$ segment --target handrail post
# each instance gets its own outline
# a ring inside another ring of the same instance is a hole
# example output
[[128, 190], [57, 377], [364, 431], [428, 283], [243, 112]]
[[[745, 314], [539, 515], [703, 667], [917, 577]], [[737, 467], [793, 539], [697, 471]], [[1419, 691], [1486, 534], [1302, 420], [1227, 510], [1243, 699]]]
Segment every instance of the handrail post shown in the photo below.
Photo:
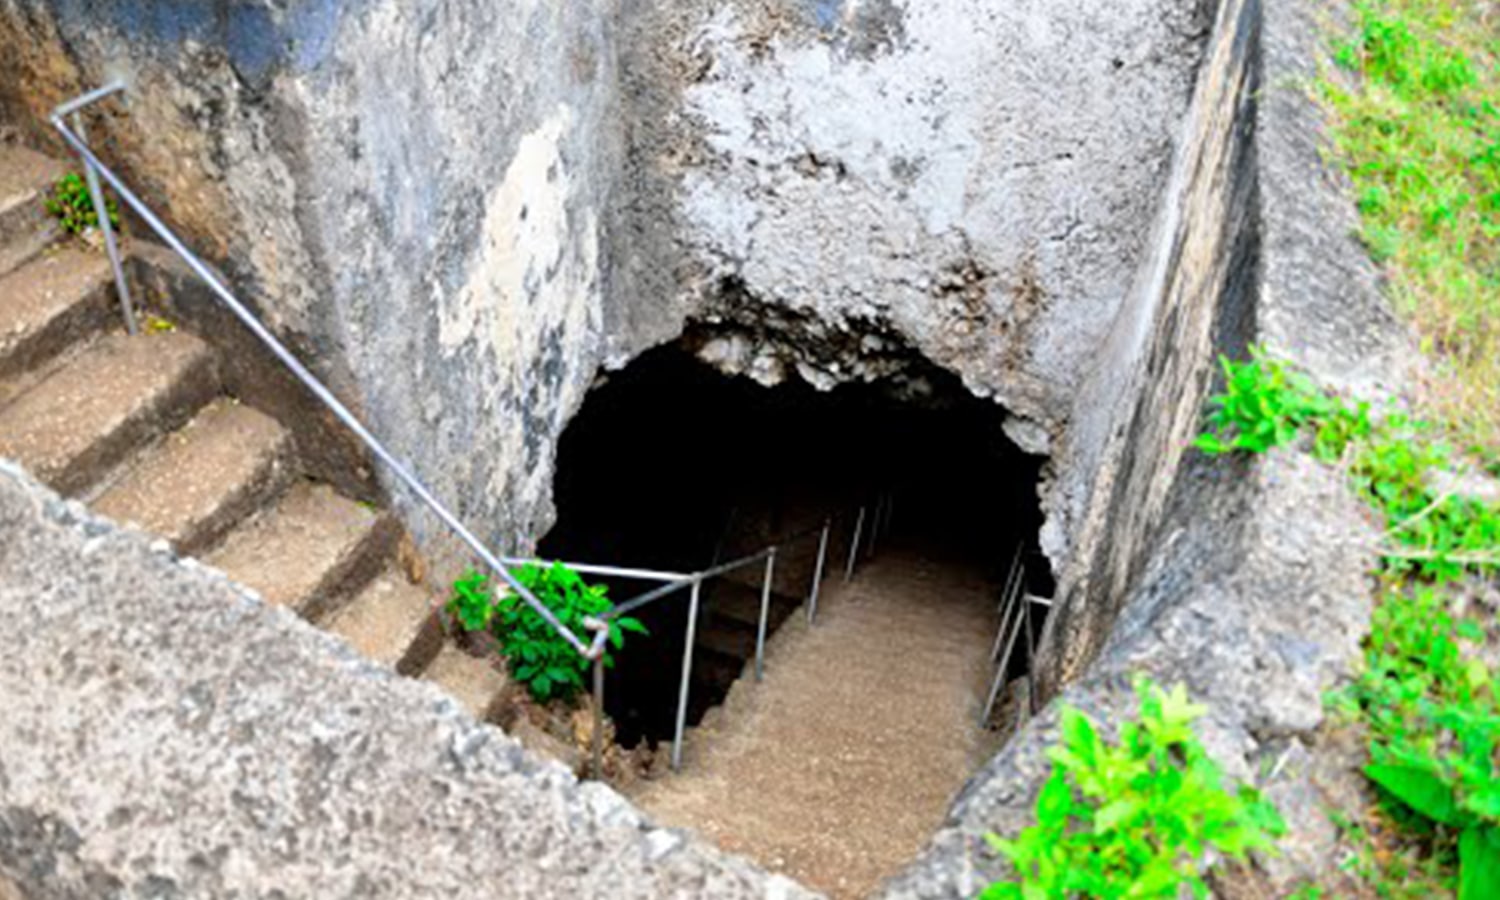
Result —
[[604, 656], [602, 653], [593, 660], [593, 727], [591, 744], [592, 766], [593, 775], [596, 780], [604, 780], [603, 759], [604, 698], [605, 685], [604, 672]]
[[858, 549], [866, 514], [866, 507], [862, 505], [859, 509], [853, 534], [845, 571], [845, 583], [849, 582], [852, 578], [858, 556]]
[[1021, 574], [1019, 578], [1015, 569], [1012, 573], [1012, 578], [1008, 580], [1001, 602], [1001, 621], [995, 644], [990, 655], [991, 662], [995, 660], [1001, 652], [1001, 638], [1010, 619], [1010, 611], [1014, 607], [1017, 596], [1017, 588], [1024, 583], [1024, 568], [1020, 570]]
[[[92, 162], [85, 158], [84, 163], [86, 182], [116, 282], [118, 297], [128, 334], [137, 335], [139, 330], [128, 285], [116, 240], [98, 173]], [[80, 140], [86, 143], [87, 137], [81, 111], [73, 111], [72, 116], [73, 127]]]
[[757, 632], [755, 663], [755, 678], [758, 683], [763, 680], [763, 660], [775, 563], [778, 548], [773, 545], [767, 555], [765, 567]]
[[671, 767], [673, 771], [680, 771], [688, 701], [698, 614], [702, 581], [701, 577], [693, 580], [690, 597], [686, 635], [679, 690], [678, 706], [675, 723], [673, 745], [671, 757]]
[[[979, 727], [984, 727], [988, 722], [998, 697], [999, 691], [1003, 684], [1005, 674], [1011, 658], [1023, 619], [1018, 610], [1010, 631], [1010, 638], [1005, 643], [1005, 652], [997, 668], [988, 696], [986, 703], [979, 720]], [[1006, 623], [1002, 622], [1002, 634]]]
[[873, 558], [875, 554], [880, 535], [885, 499], [884, 494], [879, 494], [876, 498], [871, 518], [871, 523], [866, 544], [866, 555]]
[[825, 521], [820, 537], [817, 560], [809, 599], [807, 616], [809, 625], [814, 622], [817, 609], [817, 605], [831, 529], [831, 518]]

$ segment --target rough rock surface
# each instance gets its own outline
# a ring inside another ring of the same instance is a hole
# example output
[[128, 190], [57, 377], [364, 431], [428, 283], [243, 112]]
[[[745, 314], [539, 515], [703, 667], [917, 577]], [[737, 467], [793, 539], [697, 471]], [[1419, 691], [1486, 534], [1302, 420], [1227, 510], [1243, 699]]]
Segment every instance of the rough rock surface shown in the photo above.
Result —
[[[1320, 117], [1305, 88], [1320, 53], [1317, 9], [1310, 0], [1226, 0], [1221, 9], [1172, 181], [1159, 214], [1154, 262], [1148, 257], [1093, 383], [1081, 395], [1116, 399], [1081, 410], [1060, 465], [1080, 481], [1082, 519], [1042, 650], [1044, 692], [1115, 722], [1136, 709], [1130, 676], [1142, 671], [1167, 684], [1182, 682], [1211, 711], [1198, 731], [1232, 777], [1260, 780], [1290, 821], [1281, 859], [1263, 863], [1274, 896], [1284, 896], [1311, 873], [1334, 871], [1336, 835], [1318, 803], [1289, 801], [1316, 796], [1339, 766], [1307, 763], [1308, 748], [1320, 738], [1324, 693], [1350, 671], [1369, 621], [1376, 527], [1337, 471], [1291, 449], [1255, 458], [1211, 458], [1183, 452], [1214, 377], [1214, 356], [1261, 342], [1327, 386], [1373, 397], [1400, 396], [1413, 358], [1405, 331], [1394, 321], [1377, 287], [1373, 264], [1346, 227], [1353, 212], [1344, 183], [1319, 160]], [[968, 897], [1005, 870], [982, 840], [988, 830], [1012, 834], [1032, 821], [1031, 803], [1049, 767], [1043, 749], [1057, 739], [1054, 702], [973, 778], [921, 859], [885, 889], [889, 897]]]
[[[556, 440], [602, 366], [618, 366], [690, 325], [704, 359], [768, 382], [800, 376], [820, 385], [896, 373], [920, 353], [1016, 414], [1008, 430], [1030, 452], [1046, 453], [1062, 430], [1075, 392], [1131, 281], [1186, 105], [1208, 18], [1202, 0], [931, 0], [737, 0], [733, 3], [493, 3], [411, 4], [392, 0], [201, 3], [159, 9], [124, 1], [7, 0], [0, 8], [0, 43], [23, 50], [0, 61], [0, 115], [27, 123], [32, 142], [53, 141], [42, 123], [54, 103], [113, 76], [127, 80], [130, 94], [105, 102], [91, 127], [105, 150], [301, 351], [488, 537], [512, 547], [533, 541], [549, 526]], [[430, 550], [440, 530], [408, 504], [408, 522]]]
[[0, 466], [0, 618], [11, 624], [0, 663], [0, 889], [33, 900], [110, 896], [193, 897], [807, 897], [790, 882], [650, 824], [617, 794], [596, 784], [580, 784], [555, 763], [540, 761], [498, 729], [476, 723], [439, 690], [365, 662], [342, 643], [202, 569], [59, 498], [8, 463]]
[[[625, 56], [631, 67], [680, 85], [677, 116], [632, 115], [665, 125], [631, 148], [673, 168], [680, 195], [678, 230], [711, 331], [720, 331], [703, 353], [723, 368], [772, 382], [798, 374], [818, 385], [890, 373], [906, 346], [961, 375], [970, 388], [1055, 431], [1067, 415], [1067, 402], [1116, 312], [1142, 248], [1191, 87], [1207, 18], [1193, 0], [874, 2], [742, 0], [730, 3], [660, 4], [642, 28], [682, 38]], [[666, 54], [666, 62], [641, 62], [648, 53]]]

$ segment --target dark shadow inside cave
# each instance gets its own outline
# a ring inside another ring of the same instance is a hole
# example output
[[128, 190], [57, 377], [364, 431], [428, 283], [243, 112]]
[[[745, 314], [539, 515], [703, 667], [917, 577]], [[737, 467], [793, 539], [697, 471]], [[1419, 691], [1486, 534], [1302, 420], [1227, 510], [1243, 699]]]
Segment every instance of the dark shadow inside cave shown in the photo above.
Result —
[[[1002, 432], [1003, 408], [969, 394], [957, 378], [915, 357], [900, 376], [819, 391], [797, 378], [770, 389], [744, 377], [726, 377], [674, 344], [651, 350], [596, 385], [561, 440], [555, 480], [556, 524], [538, 547], [545, 558], [689, 572], [751, 553], [789, 535], [816, 529], [829, 515], [837, 515], [823, 584], [842, 577], [856, 510], [880, 495], [891, 497], [891, 526], [876, 546], [899, 547], [943, 564], [983, 567], [999, 584], [1019, 542], [1030, 560], [1027, 589], [1039, 596], [1052, 595], [1051, 575], [1035, 548], [1041, 519], [1036, 490], [1043, 458], [1025, 454]], [[639, 613], [653, 634], [628, 643], [607, 679], [606, 704], [623, 745], [671, 738], [676, 709], [688, 598], [685, 589]], [[695, 650], [689, 726], [720, 701], [753, 653], [761, 565], [706, 584]], [[806, 599], [818, 546], [815, 533], [781, 556], [776, 569], [773, 629]], [[654, 586], [636, 581], [609, 581], [611, 597], [619, 603]]]

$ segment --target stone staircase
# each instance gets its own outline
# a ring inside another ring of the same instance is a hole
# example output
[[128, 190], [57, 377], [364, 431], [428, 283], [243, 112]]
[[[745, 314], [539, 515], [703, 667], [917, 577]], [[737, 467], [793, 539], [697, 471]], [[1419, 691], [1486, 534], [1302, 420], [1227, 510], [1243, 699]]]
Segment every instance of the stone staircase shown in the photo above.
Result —
[[358, 653], [407, 675], [427, 677], [443, 687], [481, 719], [497, 714], [512, 688], [502, 670], [446, 641], [435, 611], [443, 596], [410, 578], [398, 552], [405, 534], [390, 512], [357, 500], [307, 476], [298, 431], [256, 407], [256, 396], [229, 396], [220, 351], [184, 329], [155, 327], [133, 337], [123, 332], [109, 263], [104, 254], [63, 236], [42, 204], [50, 186], [68, 167], [22, 148], [0, 144], [0, 457], [12, 458], [59, 492], [86, 502], [99, 514], [138, 526], [169, 541], [179, 554], [197, 556], [277, 605], [285, 606], [345, 639]]
[[864, 565], [850, 584], [837, 577], [826, 582], [817, 626], [809, 628], [801, 616], [790, 617], [768, 645], [764, 682], [739, 681], [685, 738], [683, 770], [673, 778], [642, 782], [630, 791], [639, 805], [663, 824], [694, 829], [730, 852], [741, 853], [836, 898], [866, 896], [915, 856], [944, 818], [955, 793], [994, 747], [994, 738], [974, 726], [989, 672], [997, 586], [981, 572], [907, 548], [891, 547]]

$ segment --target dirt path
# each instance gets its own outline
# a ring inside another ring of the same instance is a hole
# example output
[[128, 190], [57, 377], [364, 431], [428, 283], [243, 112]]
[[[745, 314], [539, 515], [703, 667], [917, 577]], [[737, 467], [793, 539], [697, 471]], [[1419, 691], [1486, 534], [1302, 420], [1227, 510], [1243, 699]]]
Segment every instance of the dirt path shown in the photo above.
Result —
[[835, 897], [863, 897], [913, 857], [940, 823], [953, 796], [981, 760], [985, 739], [975, 727], [992, 635], [995, 587], [974, 573], [893, 550], [866, 565], [847, 587], [836, 577], [827, 582], [816, 628], [806, 629], [799, 614], [773, 640], [763, 683], [738, 682], [725, 705], [690, 736], [682, 774], [642, 785], [636, 801], [663, 823], [697, 830], [729, 851], [741, 853]]

